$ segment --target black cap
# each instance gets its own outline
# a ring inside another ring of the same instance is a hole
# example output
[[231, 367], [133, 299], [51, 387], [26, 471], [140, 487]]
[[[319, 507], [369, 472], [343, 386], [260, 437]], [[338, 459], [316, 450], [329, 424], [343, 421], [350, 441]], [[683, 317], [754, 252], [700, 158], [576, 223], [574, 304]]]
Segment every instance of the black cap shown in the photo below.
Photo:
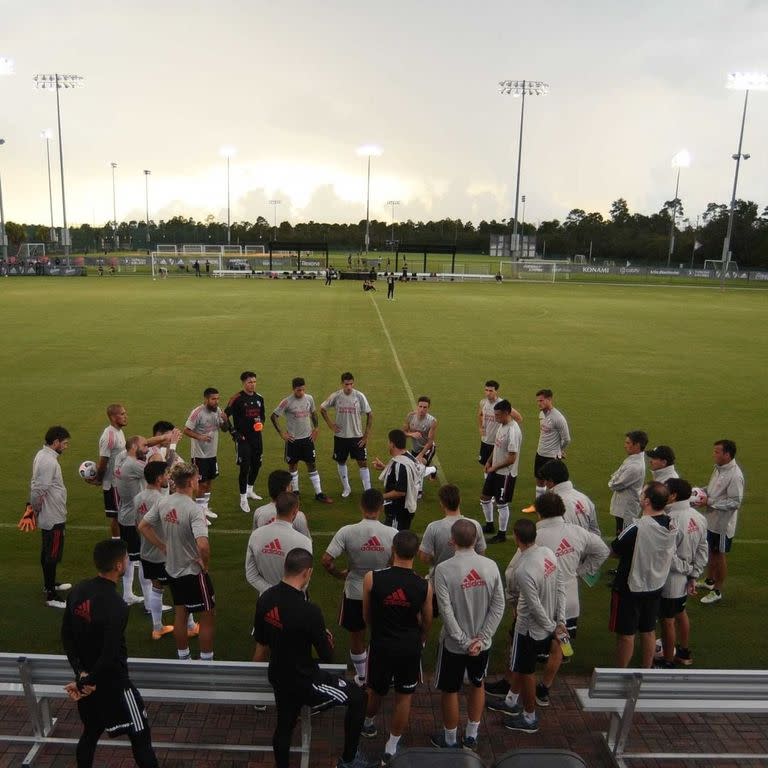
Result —
[[662, 459], [666, 461], [668, 466], [674, 464], [675, 460], [675, 454], [671, 447], [664, 445], [659, 445], [650, 450], [646, 451], [646, 455], [650, 458]]

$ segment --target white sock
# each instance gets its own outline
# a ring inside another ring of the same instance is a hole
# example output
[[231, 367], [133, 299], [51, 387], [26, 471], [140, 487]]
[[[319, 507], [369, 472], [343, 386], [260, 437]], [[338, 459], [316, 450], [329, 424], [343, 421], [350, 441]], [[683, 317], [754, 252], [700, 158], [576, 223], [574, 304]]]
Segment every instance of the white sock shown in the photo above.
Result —
[[[251, 485], [247, 485], [246, 489], [246, 493], [245, 495], [247, 498], [247, 495], [253, 492], [253, 486]], [[242, 498], [243, 494], [241, 494], [241, 496]]]
[[537, 484], [535, 491], [536, 498], [537, 498], [544, 494], [547, 490], [545, 486], [538, 486]]
[[150, 597], [150, 609], [154, 630], [159, 632], [162, 628], [162, 603], [163, 589], [157, 589], [152, 586]]
[[202, 652], [201, 650], [200, 656], [200, 660], [205, 660], [212, 661], [214, 657], [214, 655], [213, 651], [209, 652]]
[[188, 613], [187, 626], [188, 630], [190, 630], [194, 629], [196, 623], [194, 617], [193, 613], [189, 612], [191, 613]]
[[134, 561], [129, 561], [126, 569], [122, 577], [123, 589], [123, 596], [124, 600], [132, 594], [132, 589], [134, 573], [135, 563]]
[[487, 523], [493, 523], [494, 519], [493, 506], [493, 499], [485, 501], [486, 500], [481, 500], [481, 505], [484, 516]]
[[366, 676], [367, 656], [367, 651], [364, 651], [360, 654], [355, 654], [350, 652], [350, 657], [358, 677], [364, 680]]
[[452, 746], [457, 743], [457, 728], [449, 729], [444, 728], [445, 741], [447, 745]]
[[359, 470], [362, 483], [364, 491], [365, 490], [371, 489], [370, 471], [367, 467]]
[[511, 707], [515, 707], [517, 705], [519, 698], [519, 693], [514, 693], [510, 690], [507, 694], [505, 698], [505, 702]]
[[290, 472], [291, 480], [291, 489], [294, 493], [299, 491], [299, 475], [298, 470], [294, 472]]
[[465, 730], [465, 736], [473, 738], [477, 738], [480, 722], [478, 721], [476, 722], [468, 721]]
[[401, 736], [395, 736], [390, 732], [389, 738], [385, 745], [384, 752], [391, 755], [395, 755]]
[[346, 464], [337, 463], [337, 467], [338, 473], [344, 487], [349, 487], [349, 481], [348, 470]]
[[308, 474], [311, 482], [316, 495], [322, 493], [322, 489], [320, 477], [319, 472], [316, 470]]
[[151, 580], [147, 579], [144, 575], [143, 565], [140, 565], [139, 570], [139, 581], [143, 597], [144, 597], [144, 606], [147, 611], [151, 611], [151, 604], [153, 588]]
[[535, 710], [532, 712], [523, 711], [523, 716], [526, 723], [532, 723], [535, 719]]
[[499, 532], [506, 532], [508, 526], [510, 515], [509, 505], [505, 503], [505, 504], [498, 506], [499, 522]]
[[177, 649], [178, 658], [182, 660], [186, 660], [191, 658], [190, 652], [188, 647], [184, 649]]

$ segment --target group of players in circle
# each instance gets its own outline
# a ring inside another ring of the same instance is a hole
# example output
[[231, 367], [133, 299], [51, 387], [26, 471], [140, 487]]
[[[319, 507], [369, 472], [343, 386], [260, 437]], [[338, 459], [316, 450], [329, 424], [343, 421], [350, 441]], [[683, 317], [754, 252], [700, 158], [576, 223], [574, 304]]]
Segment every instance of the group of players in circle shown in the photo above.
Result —
[[[441, 748], [476, 747], [483, 707], [503, 713], [505, 728], [529, 734], [539, 729], [536, 705], [549, 706], [549, 690], [577, 632], [580, 578], [593, 585], [608, 555], [618, 558], [611, 599], [611, 629], [617, 633], [616, 665], [630, 664], [636, 633], [640, 633], [643, 667], [654, 663], [656, 622], [663, 620], [659, 663], [692, 664], [685, 598], [695, 592], [696, 579], [709, 567], [705, 604], [719, 601], [744, 486], [732, 440], [718, 440], [714, 447], [715, 467], [708, 485], [693, 495], [701, 514], [691, 505], [692, 485], [677, 476], [672, 449], [662, 445], [647, 451], [648, 436], [640, 430], [625, 434], [625, 459], [608, 483], [618, 535], [609, 547], [603, 542], [593, 501], [573, 487], [564, 458], [571, 439], [566, 418], [554, 407], [552, 390], [537, 391], [540, 435], [535, 459], [536, 501], [523, 512], [538, 514], [538, 523], [523, 516], [511, 529], [518, 549], [505, 572], [506, 590], [497, 563], [483, 555], [487, 543], [506, 541], [521, 446], [520, 413], [498, 394], [498, 382], [489, 379], [477, 412], [481, 464], [486, 472], [481, 494], [484, 525], [462, 515], [458, 487], [444, 483], [437, 493], [444, 517], [430, 522], [420, 540], [410, 529], [426, 476], [434, 475], [436, 423], [426, 396], [406, 418], [404, 428], [388, 432], [389, 462], [374, 461], [384, 491], [372, 489], [366, 448], [374, 418], [366, 396], [355, 388], [352, 373], [343, 373], [342, 386], [320, 405], [320, 414], [334, 433], [334, 453], [344, 498], [352, 493], [346, 459], [357, 460], [363, 490], [360, 521], [339, 529], [320, 561], [329, 574], [345, 581], [339, 624], [350, 633], [350, 657], [356, 673], [353, 682], [324, 674], [311, 654], [330, 661], [334, 644], [319, 609], [309, 599], [313, 546], [306, 517], [299, 509], [299, 463], [305, 462], [317, 502], [334, 503], [323, 491], [314, 457], [319, 422], [314, 402], [300, 377], [269, 418], [285, 443], [286, 470], [275, 470], [267, 477], [270, 502], [256, 509], [246, 555], [246, 578], [259, 594], [254, 622], [255, 660], [269, 660], [278, 716], [273, 745], [277, 766], [287, 766], [291, 735], [301, 707], [347, 706], [344, 749], [338, 765], [358, 767], [372, 763], [358, 751], [359, 738], [377, 735], [376, 717], [383, 697], [394, 684], [395, 703], [381, 763], [390, 763], [408, 722], [411, 696], [420, 681], [421, 655], [434, 616], [442, 619], [434, 684], [441, 692], [443, 728], [431, 741]], [[199, 635], [200, 659], [213, 659], [215, 597], [209, 567], [210, 486], [217, 475], [218, 433], [228, 431], [236, 443], [241, 510], [248, 513], [261, 463], [266, 410], [252, 371], [241, 374], [242, 388], [221, 410], [218, 391], [209, 387], [181, 431], [168, 422], [157, 422], [151, 438], [123, 436], [126, 408], [113, 404], [106, 410], [110, 423], [100, 438], [98, 472], [91, 482], [103, 486], [106, 511], [129, 556], [118, 568], [125, 603], [143, 602], [152, 619], [154, 640], [173, 632], [179, 658], [190, 658], [189, 637]], [[42, 528], [42, 563], [47, 605], [64, 609], [71, 631], [70, 659], [76, 658], [87, 590], [74, 589], [65, 604], [54, 576], [62, 552], [67, 500], [57, 456], [68, 447], [69, 433], [64, 427], [52, 427], [34, 461], [30, 503], [19, 527]], [[507, 608], [513, 616], [509, 660], [503, 679], [485, 685], [491, 643]], [[175, 608], [174, 625], [163, 625], [163, 586], [169, 585]], [[459, 736], [459, 693], [467, 682], [467, 724]], [[191, 438], [191, 465], [175, 455], [182, 434]], [[426, 580], [412, 570], [416, 558], [431, 565]], [[134, 568], [137, 563], [143, 598], [133, 594]], [[545, 661], [540, 681], [536, 683], [536, 661]], [[646, 485], [646, 452], [653, 480]], [[76, 675], [88, 670], [86, 663], [74, 665]]]

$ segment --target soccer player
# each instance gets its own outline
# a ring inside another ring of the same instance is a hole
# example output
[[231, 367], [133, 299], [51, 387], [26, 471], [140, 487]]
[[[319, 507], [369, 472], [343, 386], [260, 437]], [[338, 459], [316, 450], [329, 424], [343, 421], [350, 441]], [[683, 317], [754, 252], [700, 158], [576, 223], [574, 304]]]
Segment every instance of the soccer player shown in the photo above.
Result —
[[198, 612], [200, 649], [200, 660], [212, 660], [215, 625], [215, 597], [213, 585], [208, 572], [211, 554], [205, 515], [195, 500], [198, 489], [198, 471], [192, 464], [180, 463], [171, 468], [170, 478], [175, 488], [174, 493], [159, 500], [144, 516], [139, 525], [139, 533], [166, 555], [165, 567], [170, 580], [170, 587], [175, 607], [174, 635], [179, 659], [190, 659], [188, 625], [190, 612]]
[[65, 591], [71, 588], [71, 584], [55, 582], [58, 563], [62, 560], [67, 514], [67, 494], [59, 463], [59, 456], [69, 447], [70, 435], [67, 429], [61, 426], [53, 426], [46, 431], [44, 445], [34, 457], [30, 490], [30, 501], [31, 511], [24, 513], [32, 518], [30, 528], [39, 527], [42, 536], [40, 561], [42, 569], [45, 600], [48, 607], [63, 609], [66, 605], [58, 590]]
[[276, 512], [276, 519], [268, 525], [260, 527], [252, 531], [247, 546], [245, 564], [246, 579], [260, 594], [279, 583], [282, 578], [285, 557], [290, 550], [299, 547], [312, 553], [312, 540], [295, 529], [292, 525], [298, 511], [298, 500], [293, 493], [285, 492], [279, 494], [275, 500]]
[[675, 534], [670, 529], [670, 519], [665, 510], [669, 494], [664, 484], [653, 481], [643, 489], [641, 499], [642, 515], [623, 528], [611, 545], [612, 555], [620, 559], [613, 585], [609, 629], [617, 634], [616, 667], [627, 668], [633, 656], [636, 632], [640, 632], [641, 648], [641, 668], [651, 668], [655, 647], [655, 626], [658, 619], [662, 589], [668, 577], [675, 549]]
[[[477, 416], [477, 421], [481, 442], [478, 457], [478, 461], [484, 468], [493, 451], [495, 437], [498, 426], [495, 416], [494, 405], [502, 399], [498, 392], [499, 384], [496, 380], [487, 380], [485, 384], [485, 397], [480, 401]], [[512, 407], [511, 411], [512, 417], [518, 424], [522, 422], [522, 415]]]
[[687, 596], [695, 593], [696, 580], [705, 570], [708, 558], [707, 527], [706, 519], [690, 505], [691, 485], [681, 478], [670, 478], [665, 483], [669, 496], [667, 511], [671, 521], [670, 526], [675, 535], [675, 550], [669, 575], [662, 591], [660, 611], [662, 635], [663, 659], [670, 668], [675, 662], [688, 667], [693, 661], [690, 649], [690, 623], [686, 607]]
[[499, 569], [495, 562], [474, 552], [476, 528], [468, 519], [458, 519], [452, 527], [452, 538], [456, 551], [454, 556], [437, 566], [434, 573], [434, 587], [443, 624], [440, 635], [435, 687], [441, 691], [441, 705], [443, 721], [443, 732], [432, 735], [431, 742], [435, 747], [454, 748], [461, 746], [457, 734], [459, 719], [458, 693], [462, 688], [466, 674], [470, 684], [467, 699], [468, 722], [464, 734], [463, 745], [473, 749], [477, 747], [477, 735], [484, 704], [484, 680], [487, 670], [489, 653], [493, 637], [503, 616], [505, 604], [504, 593]]
[[743, 473], [735, 460], [737, 447], [733, 440], [724, 439], [714, 442], [713, 455], [715, 465], [707, 486], [702, 489], [705, 495], [700, 504], [708, 525], [709, 560], [706, 580], [701, 585], [711, 592], [699, 601], [704, 604], [711, 604], [722, 600], [721, 590], [727, 576], [727, 567], [726, 554], [730, 552], [737, 525], [738, 514], [743, 499], [745, 483]]
[[[412, 440], [411, 453], [415, 456], [421, 454], [425, 466], [429, 466], [436, 453], [436, 447], [435, 436], [438, 424], [437, 420], [430, 412], [431, 400], [427, 395], [423, 395], [418, 398], [416, 410], [408, 413], [402, 431]], [[434, 478], [435, 474], [434, 470], [429, 475]], [[419, 492], [421, 496], [422, 489], [420, 486]]]
[[333, 657], [333, 636], [326, 628], [319, 606], [307, 600], [306, 595], [313, 569], [312, 554], [299, 546], [287, 553], [282, 580], [259, 597], [254, 618], [255, 661], [264, 661], [269, 654], [268, 678], [274, 689], [277, 712], [277, 722], [273, 738], [273, 746], [276, 768], [288, 768], [292, 733], [302, 706], [309, 705], [316, 711], [340, 705], [346, 707], [344, 726], [344, 748], [336, 768], [373, 768], [379, 763], [366, 760], [357, 750], [365, 714], [365, 694], [359, 687], [321, 670], [311, 651], [314, 647], [321, 662], [330, 663]]
[[192, 410], [186, 421], [183, 433], [191, 439], [191, 463], [199, 469], [199, 494], [204, 497], [208, 517], [213, 518], [218, 516], [208, 508], [212, 482], [219, 474], [217, 459], [219, 431], [228, 431], [229, 425], [228, 418], [219, 406], [220, 392], [212, 386], [203, 391], [203, 403]]
[[[299, 480], [298, 465], [300, 461], [305, 462], [316, 500], [322, 503], [333, 503], [333, 500], [323, 493], [319, 473], [316, 466], [316, 456], [315, 443], [318, 433], [318, 419], [313, 396], [306, 393], [305, 379], [296, 376], [292, 381], [292, 393], [282, 400], [272, 413], [270, 417], [272, 424], [285, 442], [285, 459], [291, 474], [292, 490], [298, 494], [299, 490]], [[279, 417], [285, 413], [286, 430], [280, 428]]]
[[417, 508], [418, 493], [423, 477], [424, 468], [421, 455], [415, 458], [406, 448], [407, 440], [404, 431], [396, 429], [388, 432], [388, 449], [391, 458], [386, 465], [377, 457], [373, 463], [374, 469], [383, 470], [379, 478], [384, 484], [384, 508], [386, 524], [401, 530], [409, 529]]
[[410, 531], [399, 531], [394, 538], [392, 550], [392, 565], [386, 568], [370, 570], [364, 577], [362, 596], [364, 618], [370, 629], [370, 651], [367, 680], [368, 690], [367, 712], [361, 735], [371, 738], [377, 735], [375, 718], [392, 682], [395, 690], [395, 704], [390, 720], [389, 737], [385, 745], [381, 765], [389, 766], [398, 750], [399, 742], [409, 720], [412, 696], [421, 678], [421, 655], [432, 621], [432, 589], [430, 583], [414, 573], [413, 564], [419, 545], [418, 535]]
[[[544, 388], [537, 391], [536, 396], [539, 413], [539, 419], [540, 435], [534, 462], [534, 472], [536, 484], [536, 496], [546, 493], [546, 487], [544, 481], [540, 476], [540, 471], [544, 464], [553, 459], [561, 459], [565, 458], [567, 448], [571, 441], [568, 424], [565, 417], [553, 404], [553, 390]], [[522, 510], [525, 513], [532, 513], [536, 511], [535, 506], [531, 505]]]
[[387, 285], [387, 300], [394, 300], [395, 287], [396, 279], [394, 273], [388, 274], [386, 279]]
[[640, 498], [644, 483], [646, 470], [644, 450], [648, 442], [648, 435], [642, 430], [633, 430], [625, 434], [624, 447], [626, 457], [618, 469], [614, 472], [609, 481], [608, 486], [613, 493], [610, 504], [610, 514], [616, 518], [616, 530], [617, 536], [624, 527], [640, 516], [641, 512], [641, 503]]
[[71, 700], [77, 702], [83, 731], [76, 748], [77, 768], [90, 768], [93, 764], [98, 741], [105, 729], [111, 737], [127, 734], [131, 744], [135, 762], [141, 768], [157, 768], [158, 762], [151, 744], [151, 734], [142, 697], [129, 679], [125, 634], [128, 618], [128, 608], [116, 592], [115, 587], [127, 562], [127, 549], [122, 539], [100, 541], [94, 548], [93, 558], [98, 574], [95, 578], [78, 583], [68, 597], [61, 630], [62, 643], [76, 680], [64, 686]]
[[[363, 608], [363, 578], [367, 572], [385, 568], [389, 563], [396, 530], [380, 522], [379, 518], [384, 502], [381, 492], [372, 488], [363, 492], [360, 504], [363, 519], [357, 523], [343, 526], [334, 536], [322, 557], [322, 565], [330, 575], [345, 582], [339, 624], [350, 633], [350, 658], [356, 672], [356, 682], [360, 685], [365, 684], [367, 659], [365, 640], [366, 623]], [[338, 569], [335, 562], [342, 554], [346, 556], [347, 568], [343, 570]]]
[[105, 514], [110, 522], [111, 536], [118, 539], [120, 535], [117, 517], [118, 504], [113, 489], [113, 473], [115, 460], [120, 453], [125, 450], [125, 437], [123, 429], [127, 424], [127, 411], [123, 405], [114, 403], [107, 406], [106, 413], [109, 423], [102, 433], [99, 440], [99, 457], [96, 476], [91, 482], [95, 484], [101, 484], [103, 492]]
[[256, 374], [251, 371], [244, 371], [240, 376], [242, 387], [241, 391], [231, 397], [225, 409], [226, 416], [231, 419], [230, 430], [236, 445], [239, 479], [240, 507], [243, 512], [250, 514], [248, 499], [261, 500], [261, 496], [254, 492], [253, 487], [261, 466], [263, 449], [262, 432], [265, 419], [265, 407], [262, 395], [256, 392]]
[[664, 445], [660, 445], [646, 452], [649, 462], [652, 477], [654, 481], [663, 482], [671, 478], [678, 478], [679, 476], [675, 467], [675, 454], [671, 447]]
[[[341, 376], [342, 388], [331, 394], [320, 406], [321, 415], [334, 434], [334, 445], [333, 458], [336, 462], [339, 475], [342, 482], [342, 497], [347, 498], [351, 493], [346, 462], [350, 456], [358, 462], [363, 491], [371, 487], [370, 474], [367, 463], [367, 452], [366, 448], [373, 424], [373, 416], [371, 408], [365, 395], [354, 388], [355, 381], [352, 373], [344, 372]], [[327, 411], [331, 408], [335, 409], [335, 421], [331, 421]], [[363, 431], [361, 420], [364, 413], [366, 417], [366, 425]]]
[[[280, 493], [291, 492], [292, 482], [291, 474], [285, 470], [275, 470], [269, 474], [267, 484], [270, 502], [257, 508], [254, 513], [252, 529], [260, 528], [275, 521], [277, 515], [275, 502]], [[294, 529], [308, 537], [311, 537], [306, 516], [299, 508], [292, 524]]]
[[582, 527], [597, 535], [601, 536], [597, 513], [594, 503], [588, 496], [575, 488], [570, 480], [567, 465], [561, 460], [556, 459], [548, 462], [541, 468], [540, 474], [545, 483], [546, 489], [556, 494], [562, 499], [565, 506], [565, 521]]
[[493, 505], [495, 499], [499, 517], [499, 529], [497, 534], [490, 539], [489, 543], [505, 542], [510, 513], [509, 506], [513, 496], [518, 470], [522, 434], [519, 425], [512, 419], [512, 406], [507, 400], [501, 399], [494, 406], [494, 413], [498, 426], [494, 440], [494, 447], [485, 464], [486, 475], [480, 499], [483, 512], [486, 523], [484, 529], [484, 533], [494, 533], [494, 518]]

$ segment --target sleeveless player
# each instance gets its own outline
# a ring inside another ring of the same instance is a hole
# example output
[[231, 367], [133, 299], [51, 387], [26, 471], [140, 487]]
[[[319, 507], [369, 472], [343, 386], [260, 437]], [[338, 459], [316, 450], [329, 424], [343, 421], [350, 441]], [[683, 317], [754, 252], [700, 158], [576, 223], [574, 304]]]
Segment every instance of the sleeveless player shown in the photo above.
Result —
[[[319, 473], [316, 467], [316, 457], [315, 442], [318, 432], [318, 418], [313, 397], [306, 393], [306, 384], [303, 378], [297, 377], [292, 380], [292, 394], [283, 399], [270, 416], [272, 424], [285, 442], [285, 460], [290, 470], [292, 490], [298, 494], [299, 490], [299, 482], [298, 465], [299, 461], [305, 462], [315, 494], [315, 499], [322, 503], [333, 503], [333, 500], [323, 493]], [[286, 420], [286, 430], [281, 429], [279, 419], [284, 413]]]
[[[412, 441], [411, 453], [415, 456], [421, 455], [424, 466], [429, 466], [436, 453], [436, 447], [435, 437], [438, 421], [429, 411], [431, 406], [431, 399], [425, 395], [418, 398], [416, 410], [409, 413], [406, 417], [403, 430]], [[430, 472], [425, 471], [425, 475], [434, 479], [437, 473], [433, 468]], [[422, 482], [419, 489], [419, 496], [422, 492]]]
[[125, 436], [122, 429], [127, 425], [127, 413], [125, 407], [120, 404], [110, 404], [105, 411], [110, 424], [103, 430], [99, 440], [99, 457], [96, 476], [91, 483], [102, 485], [105, 515], [110, 521], [111, 536], [118, 539], [120, 534], [117, 519], [117, 501], [113, 489], [113, 473], [115, 461], [118, 455], [125, 450]]

